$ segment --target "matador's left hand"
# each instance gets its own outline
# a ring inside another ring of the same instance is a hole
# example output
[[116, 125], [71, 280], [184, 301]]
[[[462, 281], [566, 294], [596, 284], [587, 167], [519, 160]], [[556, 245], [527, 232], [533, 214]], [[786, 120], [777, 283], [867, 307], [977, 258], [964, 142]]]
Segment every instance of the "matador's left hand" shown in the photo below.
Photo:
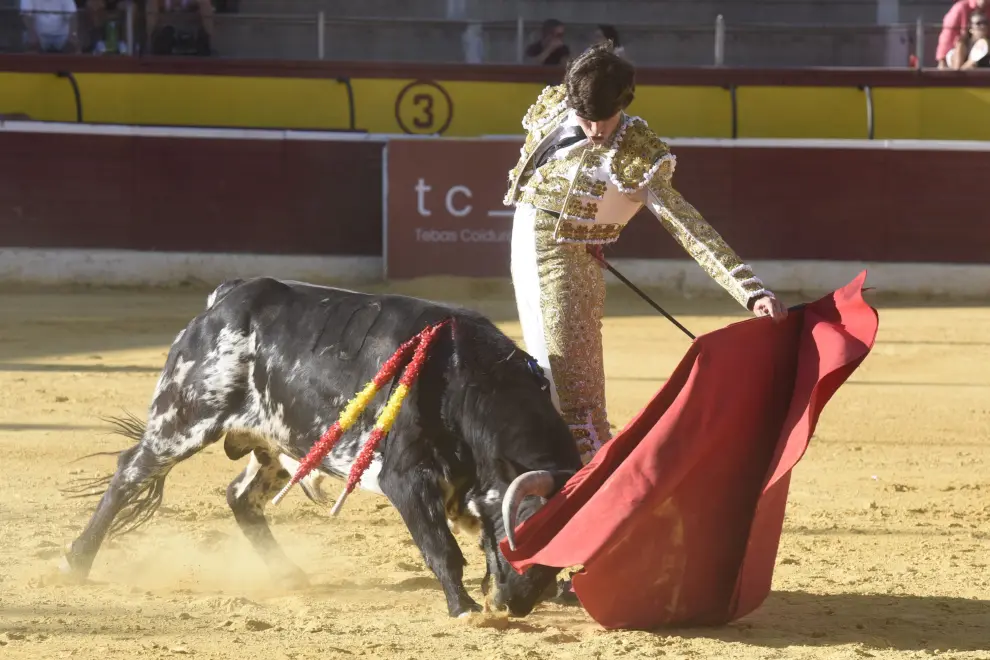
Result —
[[786, 307], [772, 294], [768, 294], [758, 299], [753, 307], [753, 313], [757, 316], [770, 316], [776, 323], [786, 318], [788, 313]]

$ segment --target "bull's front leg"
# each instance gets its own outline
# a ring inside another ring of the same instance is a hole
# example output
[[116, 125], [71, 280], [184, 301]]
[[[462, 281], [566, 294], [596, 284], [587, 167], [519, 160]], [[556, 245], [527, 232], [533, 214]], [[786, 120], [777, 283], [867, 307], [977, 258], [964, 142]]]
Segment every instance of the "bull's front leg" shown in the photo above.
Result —
[[417, 469], [406, 471], [400, 474], [393, 470], [383, 469], [379, 477], [379, 483], [383, 493], [389, 498], [400, 514], [427, 565], [437, 577], [445, 594], [450, 616], [459, 617], [472, 612], [478, 612], [482, 609], [468, 594], [463, 585], [463, 568], [466, 562], [454, 536], [447, 525], [442, 491], [434, 476]]

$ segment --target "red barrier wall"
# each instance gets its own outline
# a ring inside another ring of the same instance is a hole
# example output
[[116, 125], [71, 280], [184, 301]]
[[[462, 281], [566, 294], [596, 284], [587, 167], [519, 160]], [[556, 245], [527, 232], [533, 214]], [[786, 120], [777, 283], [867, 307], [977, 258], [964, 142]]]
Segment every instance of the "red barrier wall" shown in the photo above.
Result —
[[0, 131], [0, 246], [46, 248], [95, 247], [144, 250], [287, 254], [380, 255], [382, 242], [382, 143], [369, 142], [183, 138], [71, 134], [20, 133]]
[[[176, 251], [379, 256], [382, 252], [382, 141], [225, 139], [11, 132], [0, 130], [0, 247], [93, 248]], [[990, 252], [990, 226], [985, 220], [983, 182], [990, 173], [990, 151], [730, 146], [672, 146], [678, 160], [674, 184], [746, 259], [808, 259], [901, 262], [983, 263]], [[389, 264], [392, 277], [448, 272], [469, 275], [507, 275], [509, 216], [489, 216], [487, 211], [501, 211], [507, 173], [518, 156], [518, 142], [400, 140], [389, 143]], [[642, 211], [609, 254], [613, 256], [682, 258], [687, 256], [648, 212]], [[477, 229], [472, 240], [427, 244], [415, 236], [415, 229]], [[431, 215], [419, 215], [418, 179], [432, 188], [423, 194]], [[457, 185], [468, 187], [451, 195], [452, 213], [447, 209], [446, 194]], [[458, 216], [469, 202], [473, 210]]]

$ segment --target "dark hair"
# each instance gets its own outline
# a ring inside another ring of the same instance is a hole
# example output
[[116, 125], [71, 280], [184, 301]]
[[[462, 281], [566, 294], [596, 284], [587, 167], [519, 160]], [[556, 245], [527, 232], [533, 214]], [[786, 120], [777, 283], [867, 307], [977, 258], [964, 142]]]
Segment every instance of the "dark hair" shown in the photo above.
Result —
[[600, 121], [609, 118], [630, 105], [634, 98], [635, 82], [635, 72], [631, 63], [614, 53], [614, 45], [610, 42], [595, 44], [583, 52], [569, 64], [564, 80], [568, 103], [578, 116], [589, 121]]
[[557, 19], [551, 18], [545, 20], [542, 25], [541, 31], [544, 36], [548, 35], [553, 32], [556, 28], [561, 27], [565, 24], [561, 21]]
[[611, 41], [614, 47], [617, 48], [621, 45], [620, 39], [616, 29], [613, 25], [601, 24], [597, 26], [607, 41]]

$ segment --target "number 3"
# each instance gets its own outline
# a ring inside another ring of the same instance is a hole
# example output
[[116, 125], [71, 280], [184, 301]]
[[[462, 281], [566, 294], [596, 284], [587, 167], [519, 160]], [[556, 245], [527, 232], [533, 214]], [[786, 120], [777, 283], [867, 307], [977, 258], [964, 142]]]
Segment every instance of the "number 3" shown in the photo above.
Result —
[[423, 109], [426, 119], [414, 118], [413, 123], [418, 129], [425, 129], [433, 127], [435, 120], [433, 113], [433, 105], [434, 101], [432, 95], [424, 93], [414, 95], [413, 104], [418, 107], [425, 105]]

